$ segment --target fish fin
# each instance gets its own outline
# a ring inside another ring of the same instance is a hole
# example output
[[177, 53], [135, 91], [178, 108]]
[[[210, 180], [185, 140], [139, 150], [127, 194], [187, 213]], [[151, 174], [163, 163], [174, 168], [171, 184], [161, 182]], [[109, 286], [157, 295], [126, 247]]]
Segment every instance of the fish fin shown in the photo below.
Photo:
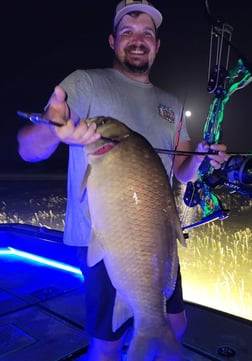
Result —
[[183, 247], [187, 247], [187, 245], [184, 233], [183, 233], [180, 223], [179, 224], [176, 230], [176, 237], [179, 242]]
[[117, 291], [116, 294], [113, 312], [112, 325], [113, 333], [129, 319], [134, 316], [132, 311], [127, 305], [124, 301], [123, 299]]
[[89, 163], [88, 165], [85, 172], [81, 185], [80, 193], [80, 197], [81, 201], [83, 200], [85, 192], [87, 185], [88, 178], [91, 171], [91, 166]]
[[85, 171], [84, 177], [82, 181], [82, 189], [86, 188], [87, 184], [87, 182], [89, 175], [91, 171], [91, 166], [89, 163], [86, 169], [86, 173]]
[[87, 263], [89, 267], [92, 267], [93, 266], [99, 262], [104, 258], [105, 250], [101, 242], [100, 243], [100, 238], [94, 228], [92, 228], [90, 243], [89, 242], [87, 257]]

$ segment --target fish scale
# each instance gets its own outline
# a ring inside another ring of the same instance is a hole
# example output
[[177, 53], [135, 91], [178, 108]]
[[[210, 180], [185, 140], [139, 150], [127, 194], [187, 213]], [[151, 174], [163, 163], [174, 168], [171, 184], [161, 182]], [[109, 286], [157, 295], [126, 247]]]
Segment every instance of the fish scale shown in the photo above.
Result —
[[177, 361], [182, 360], [179, 347], [165, 317], [164, 304], [165, 296], [170, 297], [174, 291], [178, 269], [177, 238], [184, 244], [184, 239], [166, 171], [161, 160], [152, 147], [145, 138], [129, 129], [122, 123], [111, 118], [103, 118], [101, 123], [101, 117], [88, 120], [97, 122], [97, 130], [102, 136], [112, 139], [129, 133], [121, 142], [117, 142], [111, 150], [101, 155], [95, 151], [104, 144], [104, 138], [86, 147], [90, 168], [87, 184], [87, 191], [92, 227], [92, 233], [88, 253], [88, 262], [91, 267], [99, 261], [103, 260], [112, 283], [116, 290], [116, 299], [114, 308], [113, 325], [114, 331], [131, 316], [134, 316], [134, 336], [129, 349], [128, 361], [143, 361], [148, 360], [147, 355], [166, 355]]

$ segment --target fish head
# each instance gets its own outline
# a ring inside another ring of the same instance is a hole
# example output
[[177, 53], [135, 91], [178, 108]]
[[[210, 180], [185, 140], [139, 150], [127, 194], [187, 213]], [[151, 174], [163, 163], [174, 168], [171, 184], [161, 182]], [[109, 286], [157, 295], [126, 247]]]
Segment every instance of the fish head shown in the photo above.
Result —
[[102, 155], [108, 152], [114, 148], [128, 137], [131, 131], [125, 124], [120, 121], [116, 119], [111, 117], [100, 116], [99, 117], [87, 118], [85, 121], [89, 127], [92, 123], [96, 123], [96, 132], [102, 136], [99, 139], [85, 146], [85, 151], [88, 156], [97, 156]]

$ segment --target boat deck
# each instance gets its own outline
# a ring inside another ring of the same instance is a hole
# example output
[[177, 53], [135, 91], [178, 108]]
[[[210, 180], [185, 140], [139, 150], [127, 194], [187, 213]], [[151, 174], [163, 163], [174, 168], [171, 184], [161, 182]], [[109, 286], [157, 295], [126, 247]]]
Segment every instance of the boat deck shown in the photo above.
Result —
[[[61, 232], [37, 227], [17, 224], [7, 225], [0, 225], [0, 262], [1, 266], [0, 291], [0, 360], [9, 361], [42, 361], [85, 360], [90, 337], [85, 330], [84, 280], [77, 266], [77, 261], [74, 249], [63, 245]], [[251, 323], [193, 304], [186, 303], [188, 318], [188, 328], [184, 341], [185, 352], [189, 361], [225, 360], [240, 361], [247, 361], [252, 360], [252, 327]], [[125, 361], [126, 357], [127, 345], [125, 345]]]

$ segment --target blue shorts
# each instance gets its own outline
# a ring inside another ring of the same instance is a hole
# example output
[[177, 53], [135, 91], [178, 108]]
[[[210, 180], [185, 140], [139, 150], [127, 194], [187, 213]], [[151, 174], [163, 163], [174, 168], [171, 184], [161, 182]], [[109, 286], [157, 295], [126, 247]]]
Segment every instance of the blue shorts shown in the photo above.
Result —
[[[87, 266], [86, 261], [87, 247], [80, 247], [78, 252], [80, 263], [80, 268], [85, 278], [84, 286], [85, 290], [86, 324], [86, 328], [91, 337], [92, 337], [108, 341], [112, 341], [117, 340], [122, 337], [129, 327], [133, 326], [133, 318], [129, 320], [124, 324], [115, 332], [112, 331], [112, 318], [115, 296], [115, 289], [112, 285], [109, 278], [105, 267], [103, 261], [100, 262], [91, 268]], [[182, 286], [180, 270], [179, 271], [175, 290], [171, 298], [167, 301], [166, 306], [167, 313], [175, 314], [184, 311], [184, 306], [182, 292]]]

